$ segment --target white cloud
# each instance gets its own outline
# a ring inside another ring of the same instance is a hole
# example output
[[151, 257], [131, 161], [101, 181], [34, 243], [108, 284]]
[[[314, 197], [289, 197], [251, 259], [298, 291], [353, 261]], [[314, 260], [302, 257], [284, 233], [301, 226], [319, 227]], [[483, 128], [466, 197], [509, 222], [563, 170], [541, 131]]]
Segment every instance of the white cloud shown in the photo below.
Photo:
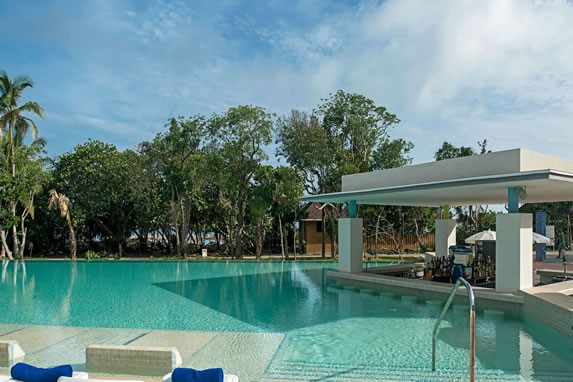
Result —
[[159, 131], [169, 116], [180, 114], [223, 112], [227, 107], [239, 104], [258, 104], [273, 112], [284, 113], [293, 108], [313, 109], [322, 97], [340, 88], [364, 94], [397, 114], [403, 121], [392, 134], [413, 141], [415, 161], [432, 160], [433, 154], [445, 139], [457, 145], [474, 145], [475, 141], [487, 138], [492, 148], [505, 149], [521, 145], [543, 151], [573, 157], [567, 148], [573, 137], [573, 49], [573, 4], [562, 1], [493, 0], [389, 0], [342, 6], [338, 3], [298, 1], [286, 10], [277, 2], [250, 8], [232, 1], [214, 3], [157, 1], [133, 9], [118, 1], [101, 1], [85, 7], [86, 21], [63, 13], [50, 20], [53, 31], [33, 22], [21, 33], [43, 39], [53, 46], [58, 40], [74, 61], [69, 70], [69, 81], [56, 86], [68, 113], [92, 117], [91, 125], [98, 127], [95, 134], [104, 134], [106, 124], [127, 131], [131, 139], [149, 139], [150, 134]]

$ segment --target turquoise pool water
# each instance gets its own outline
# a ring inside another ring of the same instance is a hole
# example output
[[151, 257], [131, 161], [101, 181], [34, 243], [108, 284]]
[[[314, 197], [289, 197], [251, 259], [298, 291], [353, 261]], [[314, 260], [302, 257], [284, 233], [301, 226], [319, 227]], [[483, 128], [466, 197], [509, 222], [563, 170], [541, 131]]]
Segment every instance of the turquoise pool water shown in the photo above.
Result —
[[[441, 308], [419, 297], [408, 302], [399, 295], [389, 297], [336, 288], [326, 276], [327, 270], [337, 265], [328, 263], [229, 262], [44, 262], [29, 261], [24, 264], [4, 263], [0, 280], [0, 324], [53, 325], [91, 327], [170, 329], [226, 332], [284, 333], [285, 337], [265, 370], [265, 380], [429, 380], [450, 381], [465, 377], [468, 361], [468, 318], [463, 311], [453, 310], [446, 316], [438, 336], [438, 371], [431, 374], [431, 331]], [[504, 319], [488, 318], [479, 307], [477, 321], [477, 367], [479, 380], [573, 381], [573, 341], [533, 320], [506, 313]]]

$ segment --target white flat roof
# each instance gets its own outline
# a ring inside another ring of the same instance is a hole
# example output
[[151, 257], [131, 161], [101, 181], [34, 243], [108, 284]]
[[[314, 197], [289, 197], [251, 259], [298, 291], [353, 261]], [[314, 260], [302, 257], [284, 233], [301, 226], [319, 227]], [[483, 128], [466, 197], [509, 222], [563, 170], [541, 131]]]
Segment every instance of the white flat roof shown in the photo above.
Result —
[[528, 203], [565, 201], [573, 200], [573, 161], [547, 155], [523, 149], [510, 150], [384, 170], [344, 176], [342, 180], [342, 192], [307, 196], [300, 199], [306, 202], [310, 201], [339, 203], [354, 200], [359, 204], [401, 205], [408, 206], [473, 205], [482, 204], [505, 204], [507, 200], [507, 188], [512, 187], [523, 187], [527, 195], [519, 202]]

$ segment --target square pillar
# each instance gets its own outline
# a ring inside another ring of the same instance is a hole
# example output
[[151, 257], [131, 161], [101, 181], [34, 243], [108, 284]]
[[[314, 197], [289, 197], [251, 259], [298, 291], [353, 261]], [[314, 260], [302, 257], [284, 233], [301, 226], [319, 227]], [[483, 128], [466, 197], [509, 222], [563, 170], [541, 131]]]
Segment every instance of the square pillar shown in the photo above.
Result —
[[456, 245], [456, 220], [452, 219], [437, 219], [435, 222], [435, 248], [436, 256], [440, 257], [443, 256], [447, 256], [449, 253], [449, 247], [452, 245]]
[[532, 214], [520, 213], [510, 213], [508, 214], [497, 214], [496, 219], [496, 290], [503, 292], [514, 293], [522, 289], [533, 287], [532, 275], [533, 269], [532, 234]]
[[339, 258], [339, 270], [344, 272], [355, 273], [361, 272], [363, 268], [362, 252], [363, 234], [363, 219], [359, 218], [340, 218], [338, 222]]
[[[544, 236], [547, 236], [546, 227], [547, 220], [547, 216], [546, 212], [542, 211], [537, 211], [535, 214], [535, 232]], [[546, 261], [546, 243], [535, 243], [536, 255], [536, 261]]]

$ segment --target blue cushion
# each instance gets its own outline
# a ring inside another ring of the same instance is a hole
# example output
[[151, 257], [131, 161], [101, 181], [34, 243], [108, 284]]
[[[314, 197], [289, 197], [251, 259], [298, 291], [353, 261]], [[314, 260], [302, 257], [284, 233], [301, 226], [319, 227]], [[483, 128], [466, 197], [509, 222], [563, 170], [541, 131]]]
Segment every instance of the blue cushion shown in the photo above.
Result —
[[172, 373], [172, 382], [223, 382], [224, 376], [222, 368], [214, 368], [203, 370], [197, 370], [190, 368], [176, 368]]
[[24, 363], [16, 363], [11, 369], [11, 378], [27, 382], [57, 382], [58, 378], [62, 376], [71, 377], [73, 372], [71, 365], [63, 365], [50, 368], [40, 368]]

